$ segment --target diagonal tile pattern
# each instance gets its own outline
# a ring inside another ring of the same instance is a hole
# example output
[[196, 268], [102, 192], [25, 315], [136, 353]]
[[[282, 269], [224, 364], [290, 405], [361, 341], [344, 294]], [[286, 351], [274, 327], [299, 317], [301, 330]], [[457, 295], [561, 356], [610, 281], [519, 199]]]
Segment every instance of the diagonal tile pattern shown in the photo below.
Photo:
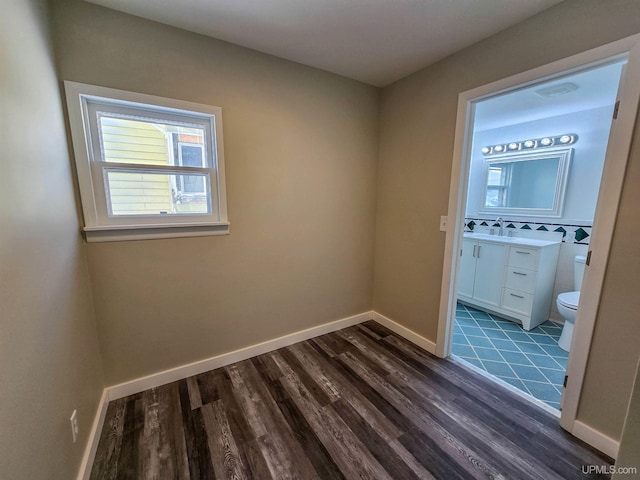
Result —
[[561, 325], [549, 321], [527, 332], [515, 323], [464, 305], [457, 304], [452, 350], [453, 354], [499, 378], [555, 408], [560, 409], [560, 398], [568, 357], [568, 353], [558, 347], [557, 342], [562, 330]]

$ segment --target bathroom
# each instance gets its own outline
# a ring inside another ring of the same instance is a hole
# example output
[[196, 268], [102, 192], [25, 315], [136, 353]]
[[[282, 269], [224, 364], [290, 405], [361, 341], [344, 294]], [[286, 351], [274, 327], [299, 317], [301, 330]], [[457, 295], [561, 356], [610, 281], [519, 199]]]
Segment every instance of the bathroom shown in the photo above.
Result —
[[557, 412], [561, 409], [561, 398], [579, 297], [579, 292], [592, 233], [600, 183], [619, 81], [624, 61], [609, 64], [484, 100], [475, 105], [464, 233], [458, 272], [456, 312], [451, 352], [454, 356], [495, 379], [533, 398], [535, 402]]

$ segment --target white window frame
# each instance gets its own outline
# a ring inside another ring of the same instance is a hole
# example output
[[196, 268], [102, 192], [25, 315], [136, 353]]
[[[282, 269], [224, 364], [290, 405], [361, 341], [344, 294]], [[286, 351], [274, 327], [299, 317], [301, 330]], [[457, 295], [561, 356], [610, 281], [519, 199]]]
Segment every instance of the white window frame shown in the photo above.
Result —
[[[182, 142], [177, 142], [178, 159], [178, 165], [183, 166], [183, 158], [182, 160], [183, 153], [182, 148], [183, 146], [199, 148], [202, 152], [202, 156], [203, 162], [205, 159], [205, 146], [201, 144], [194, 143], [188, 142]], [[197, 192], [199, 193], [186, 193], [180, 189], [176, 184], [176, 189], [181, 191], [183, 195], [196, 197], [197, 196], [206, 195], [206, 191], [205, 193]]]
[[[177, 100], [73, 82], [64, 81], [69, 119], [85, 225], [83, 229], [88, 242], [219, 235], [228, 234], [230, 225], [227, 217], [221, 108]], [[205, 131], [204, 152], [208, 163], [203, 168], [178, 165], [148, 165], [105, 162], [102, 156], [97, 120], [91, 121], [90, 114], [95, 113], [97, 104], [102, 104], [111, 112], [116, 114], [130, 112], [140, 115], [146, 112], [154, 118], [197, 125]], [[176, 174], [204, 174], [208, 177], [209, 201], [209, 213], [204, 214], [140, 215], [111, 215], [104, 180], [106, 173], [113, 170]]]

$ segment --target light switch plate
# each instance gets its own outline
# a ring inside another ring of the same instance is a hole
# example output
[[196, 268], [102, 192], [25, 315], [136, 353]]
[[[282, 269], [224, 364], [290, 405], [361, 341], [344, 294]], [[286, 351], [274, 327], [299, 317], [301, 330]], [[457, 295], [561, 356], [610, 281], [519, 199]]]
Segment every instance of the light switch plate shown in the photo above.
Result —
[[440, 219], [440, 231], [445, 232], [447, 231], [447, 225], [448, 217], [446, 216], [441, 216]]

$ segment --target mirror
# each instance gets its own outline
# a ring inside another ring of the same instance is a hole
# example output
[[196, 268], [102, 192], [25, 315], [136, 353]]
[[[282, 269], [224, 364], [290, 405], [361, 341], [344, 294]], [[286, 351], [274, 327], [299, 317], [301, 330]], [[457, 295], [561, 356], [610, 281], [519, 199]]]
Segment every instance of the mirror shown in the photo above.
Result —
[[495, 156], [485, 160], [485, 186], [482, 190], [483, 196], [481, 213], [503, 213], [508, 214], [547, 217], [560, 217], [562, 213], [563, 200], [567, 182], [569, 166], [573, 149], [566, 148], [536, 153], [524, 153]]

